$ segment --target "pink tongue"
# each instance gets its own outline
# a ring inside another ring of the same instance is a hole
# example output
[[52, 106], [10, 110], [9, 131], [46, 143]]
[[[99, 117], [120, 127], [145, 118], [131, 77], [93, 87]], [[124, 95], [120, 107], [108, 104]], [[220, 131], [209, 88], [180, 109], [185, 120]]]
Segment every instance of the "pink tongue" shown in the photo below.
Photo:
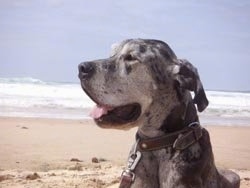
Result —
[[108, 113], [108, 112], [111, 108], [103, 106], [98, 106], [94, 107], [94, 109], [90, 112], [90, 116], [95, 119], [97, 119], [104, 115]]

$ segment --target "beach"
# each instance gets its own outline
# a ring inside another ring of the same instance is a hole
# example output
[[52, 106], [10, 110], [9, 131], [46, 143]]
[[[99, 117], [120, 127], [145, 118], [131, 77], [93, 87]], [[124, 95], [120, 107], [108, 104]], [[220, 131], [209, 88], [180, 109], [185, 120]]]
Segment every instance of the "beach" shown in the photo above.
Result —
[[[99, 128], [90, 120], [74, 120], [33, 118], [0, 117], [0, 188], [24, 188], [28, 187], [37, 188], [56, 188], [62, 187], [93, 188], [118, 187], [119, 179], [122, 170], [125, 166], [128, 153], [130, 148], [134, 141], [134, 136], [137, 128], [126, 131]], [[250, 132], [250, 127], [228, 126], [206, 126], [210, 133], [211, 140], [215, 157], [215, 162], [218, 167], [231, 169], [238, 173], [241, 177], [241, 187], [244, 188], [250, 187], [250, 142], [249, 138]]]

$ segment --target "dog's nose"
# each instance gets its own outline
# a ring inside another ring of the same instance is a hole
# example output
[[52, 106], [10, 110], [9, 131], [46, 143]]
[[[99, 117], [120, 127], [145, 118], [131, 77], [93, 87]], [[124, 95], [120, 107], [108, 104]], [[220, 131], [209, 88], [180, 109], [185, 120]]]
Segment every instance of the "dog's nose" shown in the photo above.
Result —
[[84, 79], [88, 78], [92, 76], [94, 72], [94, 67], [93, 63], [89, 62], [84, 62], [78, 65], [79, 74], [78, 75], [80, 79]]

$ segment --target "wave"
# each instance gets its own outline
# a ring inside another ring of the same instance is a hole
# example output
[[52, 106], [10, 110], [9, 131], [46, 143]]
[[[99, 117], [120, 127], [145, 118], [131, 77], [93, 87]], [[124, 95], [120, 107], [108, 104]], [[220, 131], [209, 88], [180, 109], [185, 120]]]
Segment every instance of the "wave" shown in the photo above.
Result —
[[93, 105], [93, 102], [85, 95], [80, 86], [80, 84], [59, 83], [55, 83], [49, 82], [51, 83], [44, 82], [40, 80], [31, 78], [15, 78], [11, 79], [0, 79], [0, 106], [23, 107], [25, 108], [43, 106], [41, 107], [56, 108], [76, 108], [89, 107]]
[[206, 93], [208, 98], [210, 102], [210, 106], [214, 107], [223, 108], [229, 108], [239, 107], [246, 108], [250, 109], [250, 93], [234, 92], [229, 92], [211, 91], [207, 91]]
[[[4, 112], [5, 109], [12, 109], [7, 112], [11, 114], [16, 109], [26, 109], [28, 114], [31, 109], [48, 109], [49, 112], [52, 109], [61, 110], [76, 109], [86, 114], [81, 114], [86, 116], [87, 110], [91, 108], [95, 105], [84, 92], [83, 92], [79, 83], [65, 83], [49, 82], [45, 82], [41, 80], [30, 77], [25, 77], [21, 78], [0, 78], [0, 111]], [[237, 117], [241, 118], [250, 117], [250, 92], [237, 92], [215, 91], [206, 91], [207, 97], [209, 101], [209, 106], [202, 114], [211, 116], [210, 115], [218, 117]]]
[[43, 81], [35, 78], [29, 77], [15, 77], [11, 78], [0, 78], [0, 83], [23, 83], [38, 84], [45, 84], [47, 83]]

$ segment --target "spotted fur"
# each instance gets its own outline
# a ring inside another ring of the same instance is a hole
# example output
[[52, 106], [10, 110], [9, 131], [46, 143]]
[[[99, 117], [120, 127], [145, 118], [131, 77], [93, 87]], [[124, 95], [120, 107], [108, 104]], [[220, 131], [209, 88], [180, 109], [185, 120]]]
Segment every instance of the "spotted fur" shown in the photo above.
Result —
[[[189, 62], [183, 59], [179, 59], [167, 44], [161, 41], [144, 39], [129, 39], [113, 46], [110, 58], [88, 62], [79, 65], [79, 76], [81, 80], [82, 87], [93, 100], [99, 104], [111, 106], [119, 106], [137, 102], [141, 108], [141, 112], [139, 118], [132, 122], [125, 123], [109, 122], [97, 122], [101, 127], [108, 128], [128, 129], [137, 126], [139, 138], [151, 138], [160, 136], [183, 129], [191, 123], [199, 121], [196, 108], [201, 112], [207, 107], [208, 103], [197, 69]], [[209, 134], [204, 128], [203, 130], [203, 136], [198, 142], [181, 151], [176, 150], [171, 147], [149, 152], [143, 152], [143, 156], [135, 171], [136, 177], [135, 181], [132, 185], [132, 188], [239, 188], [239, 176], [231, 171], [218, 171], [214, 163], [214, 159]], [[89, 74], [83, 78], [82, 67], [80, 66], [85, 66], [83, 70]], [[190, 91], [194, 92], [194, 98], [190, 95]]]

